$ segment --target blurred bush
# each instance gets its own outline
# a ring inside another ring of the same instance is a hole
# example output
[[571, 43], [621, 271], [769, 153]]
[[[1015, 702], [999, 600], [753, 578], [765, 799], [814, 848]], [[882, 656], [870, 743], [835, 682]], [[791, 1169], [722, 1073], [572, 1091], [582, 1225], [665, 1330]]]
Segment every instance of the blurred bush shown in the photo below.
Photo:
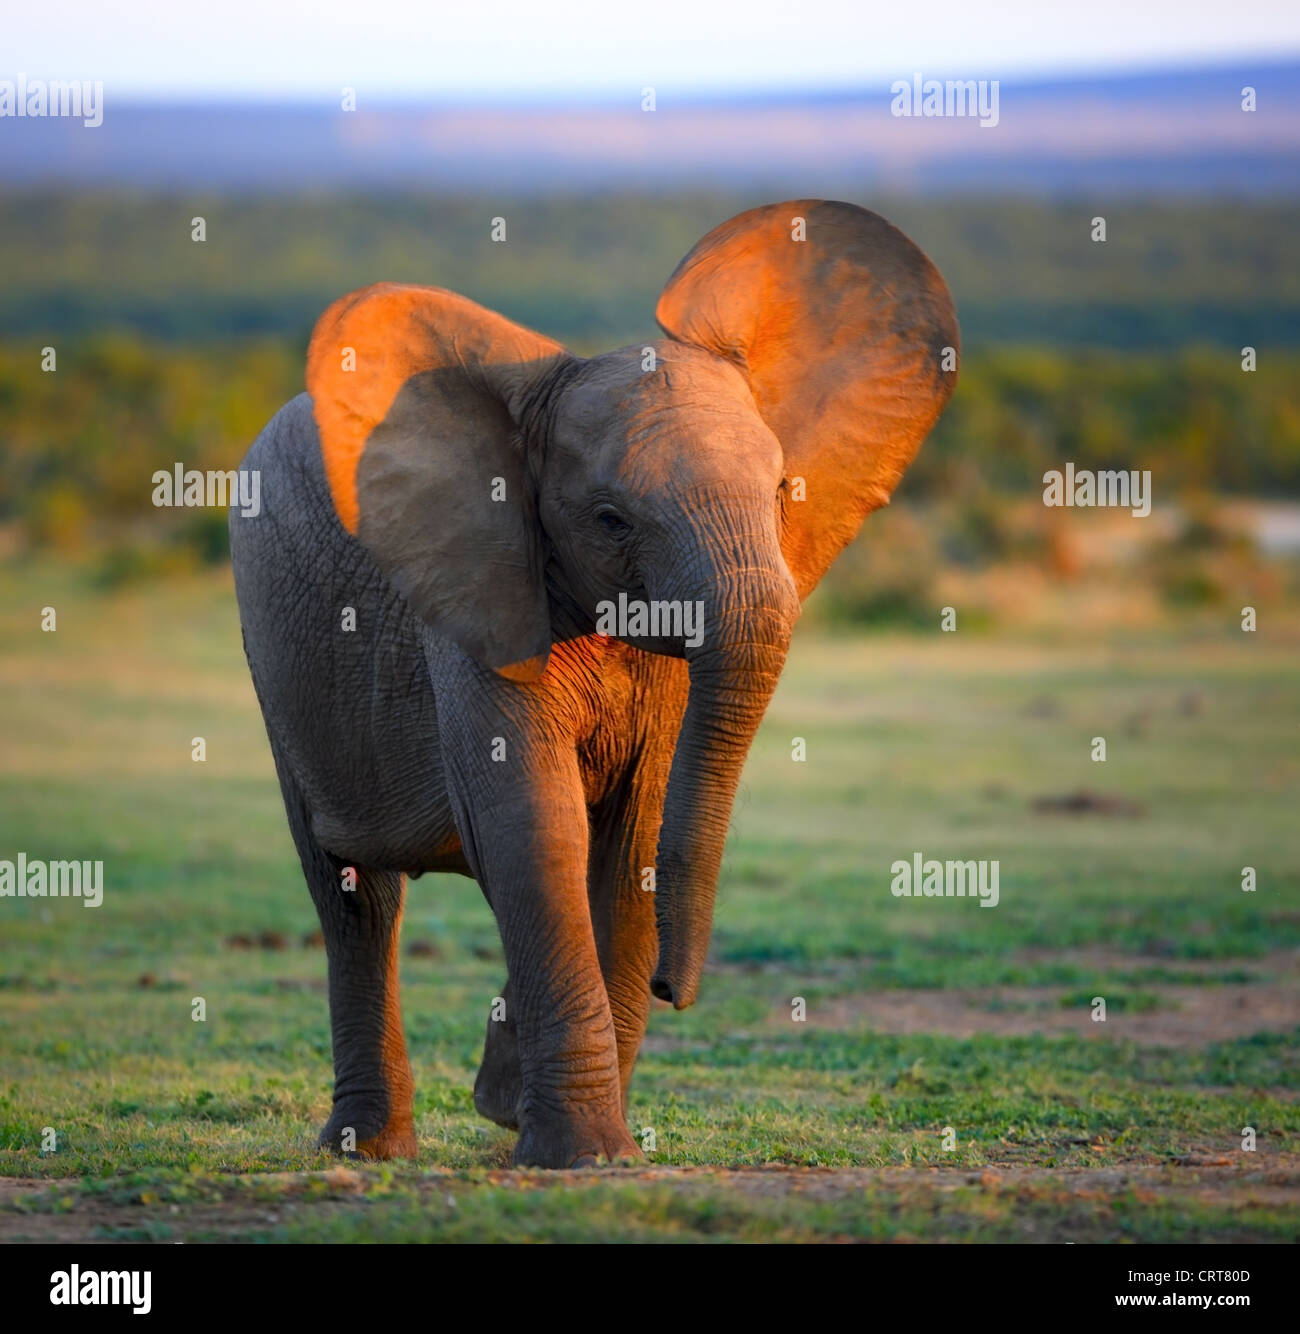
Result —
[[1145, 572], [1153, 577], [1164, 601], [1177, 610], [1223, 605], [1233, 598], [1240, 605], [1260, 593], [1267, 597], [1275, 595], [1276, 578], [1250, 534], [1229, 518], [1224, 508], [1209, 497], [1197, 496], [1186, 505], [1173, 536], [1150, 545], [1144, 560]]
[[174, 347], [117, 332], [58, 347], [56, 371], [43, 372], [39, 346], [9, 342], [0, 348], [0, 522], [17, 522], [28, 545], [64, 550], [115, 539], [121, 528], [155, 524], [161, 534], [180, 524], [197, 552], [215, 554], [214, 521], [195, 511], [156, 509], [152, 504], [153, 474], [179, 464], [201, 470], [233, 468], [271, 415], [302, 388], [302, 355], [289, 341], [261, 339], [230, 344]]
[[927, 516], [907, 507], [893, 507], [869, 516], [870, 539], [852, 543], [839, 558], [820, 589], [816, 603], [810, 605], [810, 619], [828, 626], [866, 627], [889, 625], [929, 629], [938, 626], [936, 579], [942, 564], [939, 535]]
[[[965, 357], [958, 392], [901, 485], [898, 497], [913, 501], [945, 501], [959, 508], [943, 554], [963, 564], [1007, 558], [1048, 541], [1044, 533], [1013, 529], [1006, 500], [1041, 495], [1043, 473], [1071, 461], [1079, 468], [1152, 469], [1157, 506], [1190, 491], [1263, 495], [1300, 494], [1300, 352], [1273, 354], [1268, 369], [1245, 375], [1234, 358], [1194, 350], [1135, 359], [1132, 355], [999, 350]], [[233, 468], [271, 415], [302, 388], [302, 349], [293, 340], [254, 340], [174, 347], [118, 332], [58, 348], [58, 371], [42, 372], [38, 347], [26, 342], [0, 343], [0, 522], [17, 520], [31, 545], [72, 549], [105, 523], [166, 514], [151, 507], [153, 472], [180, 464], [201, 470]], [[211, 550], [211, 534], [200, 525], [191, 530], [196, 543]]]

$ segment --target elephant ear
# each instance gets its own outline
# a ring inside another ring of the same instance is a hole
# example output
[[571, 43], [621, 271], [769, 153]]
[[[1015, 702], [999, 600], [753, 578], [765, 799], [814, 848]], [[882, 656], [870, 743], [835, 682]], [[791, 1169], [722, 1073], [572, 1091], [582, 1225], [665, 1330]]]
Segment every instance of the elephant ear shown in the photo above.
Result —
[[552, 642], [539, 527], [518, 427], [555, 369], [569, 356], [562, 346], [452, 293], [434, 288], [384, 283], [355, 292], [334, 303], [316, 324], [308, 351], [307, 377], [333, 504], [343, 526], [360, 540], [418, 615], [437, 633], [453, 640], [480, 663], [513, 680], [534, 680], [545, 668]]
[[870, 511], [885, 503], [955, 388], [959, 336], [952, 299], [938, 271], [912, 242], [878, 215], [846, 203], [802, 199], [746, 211], [709, 233], [680, 263], [661, 294], [655, 317], [670, 337], [711, 350], [744, 369], [759, 411], [784, 448], [786, 482], [783, 552], [802, 598], [808, 595]]

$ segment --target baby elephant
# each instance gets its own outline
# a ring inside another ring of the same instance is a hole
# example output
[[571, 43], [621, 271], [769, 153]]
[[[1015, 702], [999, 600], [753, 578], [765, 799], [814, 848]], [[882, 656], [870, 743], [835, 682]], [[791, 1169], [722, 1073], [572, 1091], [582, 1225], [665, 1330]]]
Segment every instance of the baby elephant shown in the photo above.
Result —
[[497, 918], [509, 980], [492, 1015], [474, 1095], [480, 1113], [519, 1132], [515, 1164], [563, 1169], [640, 1154], [626, 1127], [626, 1096], [653, 995], [682, 1010], [695, 1000], [709, 943], [716, 879], [741, 767], [779, 676], [800, 605], [873, 508], [884, 505], [955, 387], [958, 335], [952, 300], [938, 272], [916, 246], [879, 216], [847, 203], [803, 199], [749, 210], [707, 234], [670, 277], [655, 311], [666, 338], [587, 359], [456, 294], [434, 288], [383, 282], [339, 299], [317, 322], [307, 356], [306, 389], [265, 427], [242, 464], [261, 473], [261, 513], [230, 516], [231, 546], [246, 650], [293, 834], [327, 945], [336, 1088], [321, 1144], [375, 1159], [417, 1152], [398, 986], [398, 942], [407, 875], [453, 871], [475, 878]]

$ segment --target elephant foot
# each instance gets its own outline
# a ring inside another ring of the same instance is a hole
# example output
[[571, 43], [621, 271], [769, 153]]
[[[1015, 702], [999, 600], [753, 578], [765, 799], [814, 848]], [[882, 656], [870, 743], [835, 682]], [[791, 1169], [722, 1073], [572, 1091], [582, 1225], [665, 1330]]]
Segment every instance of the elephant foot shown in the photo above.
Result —
[[475, 1106], [480, 1115], [500, 1126], [513, 1130], [519, 1130], [518, 1102], [522, 1089], [521, 1075], [517, 1068], [512, 1071], [490, 1068], [486, 1058], [476, 1077], [473, 1096]]
[[415, 1159], [418, 1151], [412, 1118], [409, 1112], [402, 1116], [391, 1117], [377, 1130], [372, 1130], [376, 1119], [373, 1113], [351, 1115], [336, 1108], [318, 1137], [318, 1146], [345, 1158], [356, 1160], [386, 1160], [396, 1158]]
[[606, 1165], [633, 1163], [643, 1159], [644, 1155], [621, 1121], [579, 1119], [549, 1124], [526, 1124], [522, 1131], [514, 1153], [514, 1166], [553, 1169], [583, 1169]]

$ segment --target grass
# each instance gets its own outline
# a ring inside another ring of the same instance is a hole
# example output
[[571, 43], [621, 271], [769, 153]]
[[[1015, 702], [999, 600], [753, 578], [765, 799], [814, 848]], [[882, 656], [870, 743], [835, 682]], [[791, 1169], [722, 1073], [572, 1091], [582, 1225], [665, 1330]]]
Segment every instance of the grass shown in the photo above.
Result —
[[[403, 1003], [417, 1086], [418, 1165], [338, 1167], [311, 1147], [328, 1110], [330, 1071], [323, 953], [304, 941], [316, 924], [290, 841], [241, 647], [228, 575], [187, 578], [102, 593], [69, 568], [41, 563], [0, 567], [0, 690], [8, 705], [0, 757], [0, 857], [103, 859], [104, 904], [0, 898], [0, 1235], [166, 1240], [543, 1240], [1295, 1240], [1300, 1118], [1294, 963], [1300, 940], [1300, 846], [1294, 823], [1300, 695], [1293, 637], [1277, 632], [1043, 639], [960, 635], [850, 639], [800, 635], [746, 771], [719, 893], [713, 955], [699, 1005], [681, 1015], [656, 1010], [633, 1088], [631, 1126], [655, 1146], [650, 1168], [573, 1177], [508, 1172], [513, 1137], [478, 1119], [469, 1097], [490, 1003], [504, 977], [493, 921], [474, 884], [430, 876], [411, 885], [404, 938], [433, 950], [403, 957]], [[889, 864], [912, 856], [999, 860], [1001, 903], [892, 897]], [[1171, 988], [1194, 988], [1224, 1020], [1217, 1037], [1173, 1044], [1159, 1024], [1180, 1005]], [[1032, 799], [1082, 788], [1142, 803], [1138, 817], [1037, 814]], [[909, 1027], [915, 999], [938, 991], [953, 1018]], [[1040, 1010], [1078, 1017], [1068, 1032], [1038, 1021]], [[1107, 1000], [1106, 1026], [1088, 1018], [1097, 995]], [[39, 630], [43, 607], [57, 609], [57, 632]], [[1107, 738], [1106, 763], [1089, 759], [1094, 736]], [[1257, 868], [1259, 889], [1241, 892], [1245, 865]], [[1243, 1126], [1259, 1137], [1255, 1153], [1242, 1152]]]

